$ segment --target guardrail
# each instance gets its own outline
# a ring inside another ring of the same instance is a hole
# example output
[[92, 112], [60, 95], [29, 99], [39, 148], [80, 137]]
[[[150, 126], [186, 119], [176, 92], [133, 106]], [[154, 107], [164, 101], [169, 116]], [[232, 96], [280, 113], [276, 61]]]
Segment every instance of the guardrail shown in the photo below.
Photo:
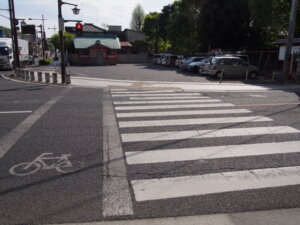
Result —
[[[27, 81], [43, 83], [50, 84], [55, 84], [62, 83], [62, 78], [60, 74], [56, 72], [46, 71], [33, 71], [21, 69], [16, 69], [14, 74], [14, 78]], [[71, 81], [70, 74], [66, 74], [66, 84], [71, 84]]]

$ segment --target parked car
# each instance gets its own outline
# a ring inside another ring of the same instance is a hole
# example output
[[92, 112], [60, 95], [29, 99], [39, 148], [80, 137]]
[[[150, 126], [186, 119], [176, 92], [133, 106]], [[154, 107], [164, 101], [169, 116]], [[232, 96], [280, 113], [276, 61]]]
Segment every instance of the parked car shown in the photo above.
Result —
[[193, 62], [188, 65], [188, 70], [189, 72], [198, 73], [200, 67], [203, 67], [205, 64], [210, 62], [209, 58], [206, 58], [198, 62]]
[[255, 79], [257, 76], [259, 72], [258, 68], [254, 66], [249, 64], [249, 63], [238, 57], [224, 56], [220, 56], [216, 57], [213, 57], [210, 64], [208, 69], [207, 74], [212, 75], [218, 78], [220, 78], [223, 70], [223, 73], [224, 71], [223, 77], [245, 77], [247, 72], [248, 72], [248, 78], [251, 79]]
[[207, 72], [213, 57], [210, 57], [206, 59], [200, 62], [202, 63], [199, 65], [199, 68], [198, 73], [203, 74], [205, 74]]
[[162, 55], [160, 54], [154, 54], [152, 60], [153, 64], [158, 64], [161, 59]]
[[157, 64], [159, 65], [163, 65], [165, 63], [166, 55], [164, 54], [160, 54], [160, 58], [158, 60]]
[[167, 55], [166, 60], [164, 65], [169, 66], [175, 66], [175, 63], [178, 58], [178, 56], [176, 55]]
[[184, 56], [183, 55], [179, 55], [178, 54], [177, 59], [175, 62], [175, 66], [178, 67], [179, 67], [179, 64], [180, 66], [182, 59], [183, 61]]
[[181, 69], [187, 70], [188, 69], [188, 65], [193, 62], [198, 62], [206, 58], [204, 57], [188, 57], [190, 58], [186, 58], [182, 60], [180, 65], [179, 66], [180, 70]]
[[170, 54], [165, 54], [163, 55], [162, 56], [161, 63], [159, 64], [163, 65], [166, 65], [168, 57], [170, 57]]

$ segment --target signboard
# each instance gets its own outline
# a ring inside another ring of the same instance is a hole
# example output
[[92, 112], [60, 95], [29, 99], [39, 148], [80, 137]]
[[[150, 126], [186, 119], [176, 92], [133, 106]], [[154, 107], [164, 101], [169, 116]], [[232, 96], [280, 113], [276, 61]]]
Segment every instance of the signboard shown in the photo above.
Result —
[[[286, 50], [286, 46], [280, 46], [279, 53], [279, 60], [284, 61], [285, 57]], [[293, 46], [291, 52], [293, 54], [300, 54], [300, 46]]]
[[59, 18], [59, 31], [64, 31], [64, 19], [63, 18]]
[[23, 25], [25, 26], [21, 26], [22, 30], [22, 34], [31, 34], [35, 35], [35, 31], [36, 33], [35, 29], [35, 25]]

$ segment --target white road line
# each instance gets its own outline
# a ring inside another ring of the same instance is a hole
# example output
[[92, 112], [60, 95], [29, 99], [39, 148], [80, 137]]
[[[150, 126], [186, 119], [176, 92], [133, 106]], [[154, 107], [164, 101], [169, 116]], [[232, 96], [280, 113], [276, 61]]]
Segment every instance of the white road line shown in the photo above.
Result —
[[147, 112], [127, 113], [118, 113], [116, 114], [118, 118], [126, 118], [145, 117], [152, 117], [175, 116], [194, 115], [205, 115], [232, 114], [251, 113], [252, 111], [245, 109], [225, 109], [221, 110], [203, 110], [183, 111], [171, 111], [151, 112]]
[[195, 139], [209, 138], [228, 137], [249, 136], [260, 135], [279, 134], [300, 133], [300, 131], [294, 128], [287, 126], [280, 126], [276, 127], [263, 127], [241, 128], [222, 129], [206, 130], [199, 130], [183, 131], [163, 132], [141, 133], [121, 134], [123, 142], [131, 142], [146, 141], [144, 142], [153, 141], [161, 141], [165, 140], [167, 141], [172, 140]]
[[201, 94], [197, 93], [173, 93], [175, 94], [169, 93], [153, 93], [151, 94], [112, 94], [113, 97], [135, 97], [144, 96], [144, 97], [148, 96], [152, 97], [150, 96], [201, 96]]
[[116, 105], [115, 110], [119, 111], [124, 110], [139, 110], [158, 109], [175, 109], [190, 108], [188, 109], [195, 108], [208, 108], [227, 107], [231, 107], [236, 106], [230, 103], [213, 103], [209, 104], [185, 104], [177, 105], [179, 104], [173, 105], [161, 105], [143, 106], [117, 106]]
[[171, 96], [169, 97], [129, 97], [129, 100], [164, 100], [181, 99], [208, 99], [211, 97], [201, 96], [181, 96], [183, 97], [179, 96], [180, 97], [176, 96]]
[[130, 105], [147, 104], [161, 104], [178, 103], [203, 103], [218, 102], [222, 102], [221, 100], [213, 99], [202, 99], [200, 100], [169, 100], [151, 101], [116, 101], [115, 100], [114, 105]]
[[127, 177], [126, 164], [124, 159], [124, 155], [122, 149], [122, 145], [117, 125], [116, 117], [115, 117], [112, 103], [108, 97], [109, 93], [106, 91], [104, 91], [104, 95], [105, 95], [103, 103], [103, 171], [103, 184], [102, 188], [103, 198], [102, 205], [103, 210], [102, 213], [103, 217], [109, 217], [131, 215], [133, 214], [133, 207]]
[[32, 113], [32, 111], [0, 111], [0, 114], [23, 114]]
[[252, 116], [248, 117], [231, 117], [209, 118], [201, 118], [181, 119], [161, 120], [157, 120], [135, 121], [125, 121], [119, 122], [119, 128], [140, 127], [149, 127], [170, 126], [191, 125], [213, 124], [235, 123], [243, 123], [250, 122], [248, 123], [257, 122], [264, 122], [273, 121], [271, 118], [259, 116]]
[[33, 124], [37, 122], [46, 112], [64, 96], [71, 88], [66, 88], [58, 95], [51, 99], [43, 105], [41, 106], [24, 120], [16, 127], [10, 132], [6, 135], [0, 139], [0, 159], [4, 157], [4, 156], [11, 148], [23, 135], [25, 133], [33, 126]]
[[175, 149], [160, 150], [148, 151], [140, 151], [126, 152], [125, 155], [127, 163], [131, 165], [136, 164], [164, 163], [169, 162], [190, 161], [203, 160], [225, 158], [245, 157], [252, 156], [256, 156], [278, 154], [300, 153], [300, 141], [295, 141], [291, 142], [267, 143], [236, 145], [206, 147], [191, 148]]
[[290, 167], [272, 168], [251, 170], [232, 172], [227, 172], [194, 176], [188, 176], [168, 178], [143, 180], [135, 180], [131, 181], [135, 196], [136, 201], [144, 201], [165, 199], [204, 195], [211, 194], [247, 190], [280, 187], [292, 185], [300, 185], [300, 169], [299, 165], [294, 167]]

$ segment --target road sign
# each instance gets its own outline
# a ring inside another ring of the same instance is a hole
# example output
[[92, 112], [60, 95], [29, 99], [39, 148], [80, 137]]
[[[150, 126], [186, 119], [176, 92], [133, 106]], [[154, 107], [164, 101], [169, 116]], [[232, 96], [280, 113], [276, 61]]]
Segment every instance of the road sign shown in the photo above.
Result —
[[59, 31], [64, 31], [64, 19], [63, 18], [59, 18]]

